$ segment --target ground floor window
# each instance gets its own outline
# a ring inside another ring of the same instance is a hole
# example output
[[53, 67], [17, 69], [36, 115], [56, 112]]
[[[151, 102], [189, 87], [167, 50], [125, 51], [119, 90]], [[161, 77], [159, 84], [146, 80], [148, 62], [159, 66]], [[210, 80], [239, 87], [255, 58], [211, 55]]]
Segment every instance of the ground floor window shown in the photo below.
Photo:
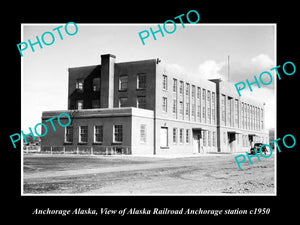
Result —
[[65, 128], [65, 142], [70, 143], [74, 142], [73, 141], [73, 127], [71, 126], [69, 126]]
[[186, 142], [188, 145], [190, 138], [190, 130], [188, 129], [186, 129]]
[[113, 134], [113, 142], [122, 142], [123, 140], [123, 126], [121, 125], [114, 125]]
[[140, 142], [142, 143], [146, 143], [146, 124], [141, 124], [140, 127]]
[[94, 132], [94, 142], [99, 143], [103, 142], [103, 126], [101, 125], [97, 125], [96, 127], [95, 125]]
[[173, 143], [176, 144], [177, 142], [177, 128], [173, 128]]
[[203, 146], [207, 146], [207, 131], [203, 131]]
[[182, 145], [183, 143], [183, 131], [185, 131], [181, 128], [180, 127], [179, 134], [179, 141]]
[[86, 143], [88, 139], [88, 126], [80, 126], [79, 129], [79, 142], [82, 143]]

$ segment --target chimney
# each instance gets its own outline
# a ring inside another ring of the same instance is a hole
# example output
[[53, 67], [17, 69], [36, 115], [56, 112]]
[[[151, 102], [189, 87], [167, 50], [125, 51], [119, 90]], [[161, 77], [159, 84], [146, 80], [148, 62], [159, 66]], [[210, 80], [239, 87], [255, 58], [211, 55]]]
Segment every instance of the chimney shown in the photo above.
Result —
[[104, 54], [106, 55], [101, 55], [101, 93], [100, 100], [101, 108], [113, 108], [114, 92], [114, 72], [115, 56], [111, 54]]

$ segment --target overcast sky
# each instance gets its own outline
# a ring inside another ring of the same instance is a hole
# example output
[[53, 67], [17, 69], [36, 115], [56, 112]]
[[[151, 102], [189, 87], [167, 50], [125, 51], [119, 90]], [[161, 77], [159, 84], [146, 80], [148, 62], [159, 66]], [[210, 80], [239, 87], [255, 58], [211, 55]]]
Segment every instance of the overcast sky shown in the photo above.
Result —
[[[34, 128], [36, 124], [41, 122], [42, 111], [67, 109], [68, 89], [68, 68], [91, 65], [100, 64], [100, 55], [110, 53], [116, 55], [116, 62], [132, 61], [148, 59], [160, 58], [162, 63], [175, 67], [195, 79], [200, 76], [207, 79], [221, 77], [224, 81], [228, 79], [228, 68], [227, 59], [230, 54], [230, 75], [229, 79], [233, 84], [248, 79], [254, 81], [253, 76], [269, 70], [276, 65], [275, 38], [275, 26], [271, 24], [223, 25], [198, 23], [193, 25], [185, 24], [185, 29], [178, 23], [176, 31], [172, 34], [166, 34], [163, 38], [160, 33], [156, 33], [157, 41], [150, 36], [145, 42], [143, 46], [138, 33], [151, 27], [156, 30], [158, 24], [129, 24], [125, 25], [107, 24], [78, 24], [78, 33], [72, 36], [68, 36], [62, 27], [61, 32], [64, 40], [60, 39], [57, 33], [53, 32], [56, 38], [54, 44], [47, 46], [43, 45], [43, 50], [37, 45], [33, 46], [36, 51], [32, 52], [30, 48], [23, 51], [22, 64], [23, 71], [22, 76], [22, 131], [29, 131], [28, 127]], [[275, 127], [275, 118], [276, 112], [275, 105], [274, 78], [273, 83], [260, 89], [256, 88], [251, 92], [242, 90], [242, 96], [250, 96], [266, 103], [266, 128]], [[38, 35], [40, 39], [43, 33], [63, 24], [23, 24], [23, 41], [30, 39], [34, 43]]]

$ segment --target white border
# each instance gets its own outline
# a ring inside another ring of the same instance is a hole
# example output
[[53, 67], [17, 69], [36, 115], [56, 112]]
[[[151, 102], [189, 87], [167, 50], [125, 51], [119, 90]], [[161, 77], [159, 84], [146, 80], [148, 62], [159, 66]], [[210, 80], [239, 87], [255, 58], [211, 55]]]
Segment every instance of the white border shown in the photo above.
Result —
[[[24, 187], [23, 170], [24, 163], [23, 158], [24, 155], [23, 150], [23, 142], [21, 138], [21, 196], [277, 196], [277, 155], [276, 146], [273, 150], [275, 167], [274, 170], [274, 185], [275, 193], [269, 194], [250, 193], [246, 194], [241, 193], [239, 194], [190, 194], [192, 193], [186, 194], [86, 194], [82, 193], [76, 194], [24, 194], [23, 185]], [[198, 23], [196, 24], [183, 24], [186, 26], [274, 26], [274, 49], [275, 67], [277, 64], [277, 23], [228, 23], [224, 24], [212, 23]], [[123, 25], [130, 26], [155, 26], [158, 24], [152, 23], [141, 23], [137, 24], [133, 23], [123, 24], [113, 23], [115, 24], [99, 23], [76, 23], [76, 25], [85, 26], [119, 26]], [[24, 40], [23, 35], [25, 25], [35, 26], [39, 26], [66, 25], [63, 23], [21, 23], [21, 42]], [[23, 57], [21, 57], [21, 125], [22, 127], [23, 116], [22, 112], [24, 108], [23, 87]], [[274, 138], [277, 139], [277, 79], [273, 79], [275, 80], [275, 123]], [[175, 24], [180, 24], [179, 22]]]

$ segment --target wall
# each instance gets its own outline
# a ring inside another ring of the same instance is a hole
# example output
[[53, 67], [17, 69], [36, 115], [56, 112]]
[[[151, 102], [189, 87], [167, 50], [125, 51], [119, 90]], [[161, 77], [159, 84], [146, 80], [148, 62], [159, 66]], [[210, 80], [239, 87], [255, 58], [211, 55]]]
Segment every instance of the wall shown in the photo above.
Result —
[[[129, 62], [117, 63], [115, 64], [115, 68], [114, 91], [114, 107], [119, 107], [119, 97], [127, 97], [128, 99], [127, 103], [124, 107], [137, 107], [137, 96], [146, 96], [146, 105], [147, 105], [146, 109], [154, 110], [154, 100], [155, 76], [156, 60], [144, 60], [142, 61]], [[146, 89], [140, 90], [142, 89], [137, 89], [137, 74], [146, 74]], [[123, 75], [128, 75], [128, 90], [124, 91], [119, 90], [119, 77]]]
[[[154, 115], [153, 111], [141, 109], [133, 108], [132, 119], [132, 135], [131, 139], [132, 147], [132, 154], [135, 155], [153, 155], [154, 147], [154, 122], [153, 115]], [[145, 136], [146, 141], [145, 142], [141, 141], [141, 126], [142, 124], [146, 126], [146, 138]]]
[[[100, 91], [94, 91], [92, 90], [92, 86], [93, 78], [101, 77], [101, 66], [99, 65], [95, 65], [91, 66], [79, 67], [73, 68], [69, 68], [68, 70], [69, 74], [68, 93], [68, 109], [75, 109], [77, 108], [76, 104], [76, 100], [81, 99], [83, 100], [84, 104], [83, 108], [85, 109], [92, 108], [92, 100], [100, 99]], [[80, 92], [75, 89], [76, 85], [76, 81], [79, 79], [83, 79], [84, 81], [84, 87], [83, 92]]]
[[[131, 146], [131, 127], [132, 121], [130, 108], [125, 108], [121, 109], [110, 110], [106, 109], [71, 111], [51, 111], [43, 112], [42, 122], [45, 123], [45, 119], [46, 120], [54, 116], [58, 116], [62, 112], [68, 113], [72, 118], [72, 122], [70, 126], [73, 126], [73, 143], [65, 143], [65, 128], [60, 126], [56, 120], [52, 120], [56, 128], [56, 132], [52, 130], [50, 122], [46, 123], [48, 126], [48, 132], [46, 136], [42, 137], [42, 146], [77, 146], [77, 144], [81, 146], [91, 146], [95, 145], [110, 146]], [[113, 124], [123, 125], [123, 143], [113, 143]], [[102, 144], [97, 143], [96, 145], [94, 142], [94, 125], [103, 125], [103, 140]], [[88, 126], [88, 139], [87, 143], [79, 143], [79, 126]], [[68, 123], [62, 121], [62, 123]]]

